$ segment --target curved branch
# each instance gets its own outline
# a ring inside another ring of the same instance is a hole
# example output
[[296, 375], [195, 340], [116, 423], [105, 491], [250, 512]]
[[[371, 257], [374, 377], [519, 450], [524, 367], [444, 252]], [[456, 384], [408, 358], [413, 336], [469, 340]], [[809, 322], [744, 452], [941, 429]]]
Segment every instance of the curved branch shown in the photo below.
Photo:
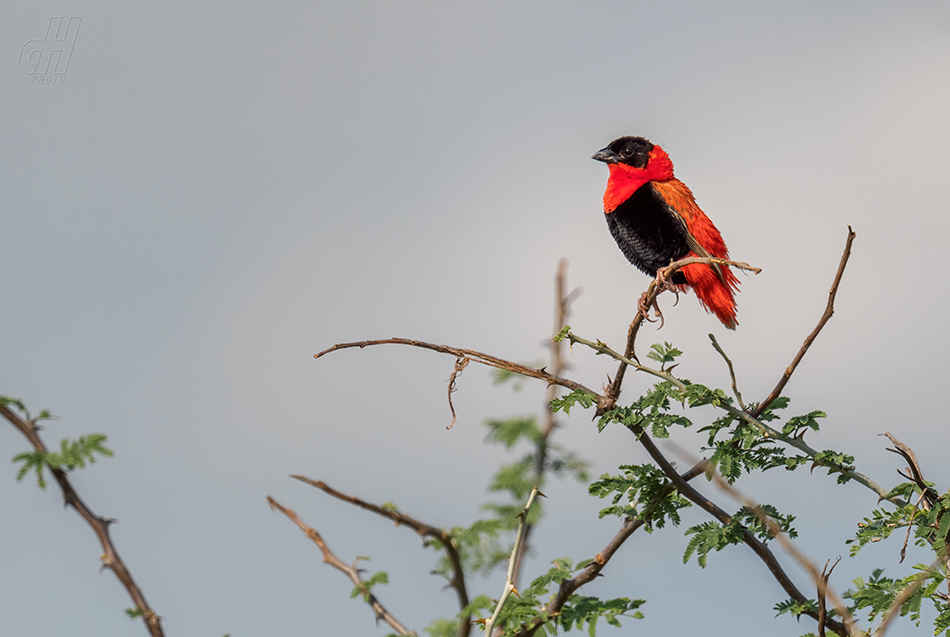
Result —
[[392, 344], [406, 345], [452, 355], [459, 359], [467, 359], [491, 367], [538, 379], [550, 384], [562, 386], [573, 391], [580, 390], [597, 397], [599, 404], [604, 400], [603, 396], [579, 383], [547, 372], [545, 368], [536, 369], [477, 351], [430, 343], [422, 341], [397, 337], [388, 339], [362, 341], [337, 344], [314, 355], [316, 360], [332, 352], [343, 349], [356, 348], [362, 349], [369, 346]]
[[[280, 511], [300, 528], [319, 548], [323, 556], [323, 561], [345, 574], [354, 584], [358, 589], [363, 590], [364, 583], [355, 565], [348, 565], [343, 562], [331, 551], [318, 532], [304, 523], [293, 510], [284, 507], [267, 495], [267, 500], [272, 510], [275, 509]], [[394, 629], [399, 635], [415, 635], [415, 633], [404, 626], [387, 610], [371, 591], [366, 591], [365, 599], [372, 609], [377, 621], [382, 620]]]
[[[164, 637], [160, 616], [148, 605], [142, 592], [134, 581], [130, 572], [120, 557], [111, 539], [109, 526], [115, 521], [95, 515], [82, 500], [71, 484], [64, 470], [46, 464], [62, 492], [65, 506], [72, 506], [91, 528], [102, 546], [103, 553], [100, 558], [104, 568], [111, 569], [128, 593], [136, 609], [141, 615], [152, 637]], [[25, 436], [36, 452], [47, 454], [48, 450], [38, 433], [38, 429], [34, 421], [23, 419], [6, 405], [0, 402], [0, 414]]]
[[[416, 531], [420, 536], [435, 538], [445, 550], [453, 570], [453, 576], [448, 585], [456, 590], [460, 610], [464, 610], [469, 604], [469, 600], [460, 556], [457, 548], [449, 531], [419, 521], [405, 514], [370, 503], [355, 497], [344, 494], [330, 487], [322, 481], [315, 481], [301, 475], [294, 475], [290, 477], [315, 487], [336, 498], [377, 514], [393, 521], [398, 525], [405, 525]], [[469, 637], [471, 626], [471, 615], [462, 618], [459, 629], [459, 637]]]

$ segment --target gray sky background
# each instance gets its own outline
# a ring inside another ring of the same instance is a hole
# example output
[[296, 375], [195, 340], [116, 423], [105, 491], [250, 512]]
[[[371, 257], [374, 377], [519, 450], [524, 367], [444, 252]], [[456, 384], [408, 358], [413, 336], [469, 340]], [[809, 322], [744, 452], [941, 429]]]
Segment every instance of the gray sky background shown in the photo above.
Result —
[[[687, 352], [679, 372], [694, 380], [726, 387], [729, 376], [705, 336], [713, 331], [735, 362], [744, 396], [757, 401], [770, 389], [820, 315], [850, 223], [858, 235], [834, 316], [788, 387], [792, 415], [823, 408], [830, 414], [813, 446], [850, 451], [873, 478], [892, 485], [899, 462], [878, 435], [889, 430], [916, 450], [929, 478], [946, 487], [946, 317], [950, 304], [937, 238], [950, 234], [946, 196], [950, 132], [950, 6], [946, 2], [391, 3], [169, 3], [149, 7], [108, 3], [8, 2], [0, 20], [0, 274], [4, 295], [0, 392], [61, 416], [44, 430], [46, 441], [104, 432], [117, 455], [73, 476], [93, 511], [117, 519], [115, 543], [171, 636], [385, 634], [343, 579], [283, 516], [269, 512], [264, 497], [271, 494], [321, 531], [342, 560], [370, 554], [369, 569], [391, 573], [379, 595], [395, 615], [420, 633], [433, 618], [454, 613], [455, 596], [428, 573], [435, 560], [414, 535], [287, 478], [297, 472], [442, 526], [476, 520], [489, 475], [510, 456], [482, 444], [485, 418], [539, 413], [544, 387], [494, 388], [485, 369], [466, 369], [454, 398], [460, 421], [451, 432], [445, 390], [452, 359], [402, 347], [343, 352], [315, 362], [311, 354], [339, 341], [405, 336], [477, 349], [519, 361], [543, 360], [552, 324], [553, 275], [559, 258], [570, 259], [570, 283], [582, 288], [571, 322], [578, 333], [620, 346], [647, 279], [626, 263], [605, 227], [600, 202], [608, 171], [589, 156], [620, 134], [640, 134], [662, 144], [737, 258], [764, 268], [761, 275], [743, 279], [737, 332], [727, 332], [688, 295], [641, 342], [668, 340]], [[142, 635], [143, 627], [122, 615], [130, 601], [112, 574], [99, 574], [95, 538], [52, 488], [43, 493], [0, 461], [0, 632], [10, 635]], [[714, 555], [707, 570], [680, 563], [686, 540], [675, 530], [634, 537], [589, 593], [647, 599], [646, 619], [603, 634], [684, 635], [709, 622], [708, 635], [801, 635], [815, 625], [771, 617], [784, 594], [744, 547]], [[876, 506], [872, 494], [816, 473], [776, 474], [744, 488], [752, 495], [774, 488], [773, 503], [798, 516], [802, 547], [819, 562], [845, 554], [857, 515]], [[537, 532], [533, 573], [561, 555], [583, 560], [598, 552], [618, 527], [576, 483], [554, 483], [547, 489], [549, 522]], [[64, 85], [35, 87], [16, 64], [23, 43], [42, 37], [52, 14], [83, 17]], [[629, 433], [597, 430], [582, 412], [556, 435], [593, 462], [594, 476], [645, 459]], [[840, 564], [831, 580], [840, 589], [898, 552], [897, 542]], [[615, 366], [576, 347], [570, 358], [577, 380], [598, 387]], [[2, 426], [0, 456], [10, 457], [27, 447], [15, 429]], [[471, 582], [474, 592], [500, 592], [499, 577]], [[628, 398], [652, 381], [629, 376]], [[734, 611], [746, 601], [752, 610], [739, 621]], [[686, 526], [707, 520], [691, 511]]]

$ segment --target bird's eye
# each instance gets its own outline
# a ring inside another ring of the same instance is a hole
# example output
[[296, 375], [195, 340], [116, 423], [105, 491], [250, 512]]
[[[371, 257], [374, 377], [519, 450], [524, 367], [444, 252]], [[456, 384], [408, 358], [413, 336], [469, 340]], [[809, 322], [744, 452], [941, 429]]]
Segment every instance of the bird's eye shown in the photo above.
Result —
[[629, 147], [625, 147], [620, 151], [620, 156], [625, 159], [631, 157], [633, 154], [633, 150]]

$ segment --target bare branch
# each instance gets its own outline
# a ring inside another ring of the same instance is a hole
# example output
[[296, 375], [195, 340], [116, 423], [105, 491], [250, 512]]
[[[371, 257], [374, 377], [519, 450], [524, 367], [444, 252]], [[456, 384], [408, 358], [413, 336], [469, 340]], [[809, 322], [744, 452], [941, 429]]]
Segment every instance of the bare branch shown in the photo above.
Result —
[[[120, 557], [110, 537], [110, 524], [115, 521], [95, 515], [81, 499], [70, 482], [65, 471], [47, 464], [48, 468], [59, 486], [66, 506], [72, 506], [91, 528], [102, 546], [103, 553], [100, 557], [102, 568], [110, 568], [125, 588], [152, 637], [163, 637], [164, 633], [161, 624], [161, 618], [148, 604], [142, 592], [134, 581], [130, 572]], [[25, 420], [3, 403], [0, 403], [0, 414], [10, 422], [29, 442], [36, 452], [47, 454], [48, 450], [38, 433], [38, 428], [33, 420]]]
[[534, 486], [524, 507], [519, 515], [520, 521], [515, 541], [509, 561], [505, 585], [501, 596], [491, 617], [486, 624], [484, 633], [487, 637], [492, 635], [495, 624], [507, 599], [512, 592], [517, 592], [513, 579], [516, 558], [520, 552], [525, 526], [530, 508], [539, 493], [537, 486]]
[[743, 411], [747, 410], [737, 386], [736, 378], [732, 362], [722, 349], [714, 335], [711, 333], [707, 335], [710, 339], [714, 348], [721, 356], [727, 364], [731, 380], [731, 385], [735, 396], [740, 407]]
[[[315, 481], [300, 475], [294, 475], [290, 477], [315, 487], [336, 498], [377, 514], [393, 521], [398, 525], [404, 525], [416, 531], [420, 536], [434, 538], [439, 542], [446, 552], [453, 570], [453, 576], [449, 584], [456, 591], [460, 610], [464, 610], [469, 604], [469, 600], [460, 555], [450, 532], [446, 530], [422, 522], [402, 513], [370, 503], [355, 497], [344, 494], [330, 487], [322, 481]], [[462, 619], [459, 630], [459, 637], [469, 637], [471, 626], [471, 619], [470, 615]]]
[[404, 338], [393, 338], [380, 340], [370, 340], [337, 344], [313, 356], [318, 359], [327, 354], [338, 350], [352, 348], [363, 348], [376, 345], [395, 344], [406, 345], [431, 350], [461, 358], [466, 358], [480, 364], [541, 380], [547, 383], [561, 386], [573, 391], [580, 390], [597, 397], [598, 403], [602, 402], [604, 397], [594, 391], [575, 381], [557, 376], [548, 372], [544, 369], [535, 369], [474, 350], [469, 350]]
[[835, 297], [846, 266], [850, 256], [852, 244], [856, 235], [849, 224], [846, 243], [834, 280], [830, 289], [828, 299], [825, 310], [814, 330], [807, 336], [802, 346], [770, 394], [751, 412], [756, 419], [778, 398], [807, 351], [824, 326], [833, 315]]
[[448, 402], [452, 416], [452, 420], [449, 426], [445, 427], [450, 430], [456, 422], [456, 414], [452, 400], [452, 395], [456, 390], [456, 381], [458, 376], [470, 362], [468, 358], [462, 357], [457, 357], [454, 368], [449, 380], [447, 393], [448, 395]]
[[284, 507], [267, 495], [267, 500], [272, 510], [275, 509], [280, 511], [300, 528], [319, 548], [323, 556], [323, 561], [345, 574], [359, 590], [364, 591], [364, 598], [373, 610], [376, 621], [382, 620], [395, 630], [399, 635], [415, 635], [415, 633], [404, 626], [387, 610], [373, 593], [364, 589], [364, 583], [358, 569], [353, 565], [347, 565], [332, 552], [318, 532], [304, 523], [293, 510]]
[[930, 510], [937, 502], [939, 495], [933, 488], [928, 485], [924, 478], [915, 454], [911, 448], [901, 442], [888, 432], [884, 434], [896, 448], [887, 450], [902, 456], [908, 464], [911, 475], [909, 476], [901, 474], [910, 479], [921, 489], [923, 500], [922, 504], [925, 510]]

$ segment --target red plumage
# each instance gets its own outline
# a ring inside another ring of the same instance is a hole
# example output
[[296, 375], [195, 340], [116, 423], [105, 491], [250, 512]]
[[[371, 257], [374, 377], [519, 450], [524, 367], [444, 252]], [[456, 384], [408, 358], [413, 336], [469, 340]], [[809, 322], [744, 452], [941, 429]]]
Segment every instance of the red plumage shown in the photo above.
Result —
[[[728, 251], [719, 231], [696, 203], [693, 194], [685, 184], [674, 177], [672, 161], [664, 150], [641, 137], [621, 137], [592, 157], [608, 164], [610, 175], [604, 197], [604, 210], [608, 225], [618, 245], [629, 261], [645, 273], [655, 277], [658, 269], [667, 266], [670, 262], [690, 256], [728, 258]], [[682, 290], [692, 288], [706, 310], [714, 313], [727, 328], [734, 329], [737, 324], [735, 294], [738, 288], [738, 280], [727, 265], [690, 264], [674, 274], [672, 282]]]

